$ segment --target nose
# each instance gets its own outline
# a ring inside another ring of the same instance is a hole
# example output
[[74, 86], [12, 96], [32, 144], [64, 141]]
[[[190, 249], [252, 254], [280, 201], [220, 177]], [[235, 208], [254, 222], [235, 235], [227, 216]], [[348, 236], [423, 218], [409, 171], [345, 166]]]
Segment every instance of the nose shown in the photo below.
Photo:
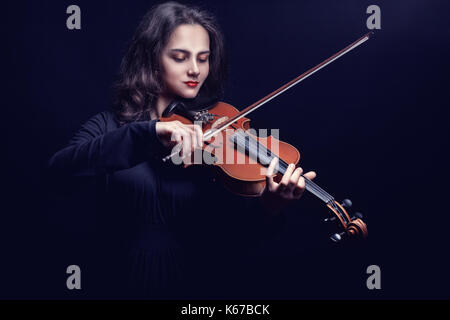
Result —
[[189, 65], [188, 75], [194, 77], [198, 77], [200, 70], [199, 70], [197, 62], [195, 60]]

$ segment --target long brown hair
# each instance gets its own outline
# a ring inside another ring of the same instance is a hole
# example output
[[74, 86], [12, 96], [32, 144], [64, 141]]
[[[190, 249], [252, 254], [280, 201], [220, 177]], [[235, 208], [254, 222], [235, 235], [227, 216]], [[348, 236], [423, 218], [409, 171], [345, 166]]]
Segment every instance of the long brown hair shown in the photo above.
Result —
[[149, 120], [150, 110], [155, 107], [156, 100], [162, 89], [162, 84], [160, 59], [163, 49], [166, 45], [173, 31], [181, 24], [198, 24], [205, 28], [209, 35], [210, 41], [210, 72], [198, 95], [198, 96], [220, 96], [223, 92], [223, 85], [226, 74], [224, 42], [223, 37], [214, 17], [209, 13], [196, 7], [187, 6], [176, 2], [168, 2], [154, 6], [142, 19], [132, 39], [129, 47], [122, 61], [120, 68], [119, 79], [114, 88], [115, 93], [113, 109], [121, 125], [134, 121]]

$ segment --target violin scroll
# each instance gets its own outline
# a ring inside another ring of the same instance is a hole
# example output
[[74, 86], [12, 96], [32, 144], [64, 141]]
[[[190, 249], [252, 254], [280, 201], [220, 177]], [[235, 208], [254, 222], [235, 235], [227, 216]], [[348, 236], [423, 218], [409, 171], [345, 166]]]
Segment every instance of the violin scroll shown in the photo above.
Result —
[[352, 206], [352, 202], [348, 199], [344, 199], [342, 204], [340, 204], [334, 200], [329, 202], [327, 206], [331, 211], [333, 215], [323, 221], [328, 222], [337, 221], [343, 232], [335, 233], [329, 237], [334, 242], [340, 242], [345, 239], [356, 238], [366, 238], [368, 234], [367, 226], [363, 220], [362, 221], [363, 215], [357, 211], [354, 216], [350, 217], [348, 213], [345, 208], [349, 208]]

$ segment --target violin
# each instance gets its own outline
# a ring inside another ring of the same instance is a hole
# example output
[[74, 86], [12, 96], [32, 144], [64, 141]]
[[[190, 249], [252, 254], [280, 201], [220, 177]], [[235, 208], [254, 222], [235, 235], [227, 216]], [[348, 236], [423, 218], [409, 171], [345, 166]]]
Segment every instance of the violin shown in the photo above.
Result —
[[[190, 159], [183, 159], [186, 166], [205, 163], [214, 167], [227, 189], [234, 193], [244, 196], [258, 196], [264, 190], [266, 182], [265, 174], [268, 166], [275, 156], [279, 159], [274, 175], [274, 180], [279, 182], [286, 171], [290, 162], [297, 165], [300, 159], [300, 152], [291, 144], [281, 141], [274, 136], [257, 135], [255, 130], [250, 127], [250, 119], [245, 116], [297, 84], [332, 62], [368, 40], [373, 32], [370, 32], [327, 59], [241, 111], [231, 105], [224, 102], [217, 101], [193, 110], [180, 101], [174, 101], [164, 111], [159, 121], [179, 121], [185, 124], [199, 124], [202, 129], [204, 143], [202, 149], [194, 151]], [[304, 176], [306, 190], [325, 203], [329, 214], [324, 222], [336, 222], [339, 230], [330, 236], [331, 241], [338, 242], [344, 239], [366, 238], [368, 234], [367, 226], [362, 219], [362, 214], [358, 213], [351, 217], [347, 211], [353, 203], [346, 198], [341, 204], [331, 195], [308, 178]], [[179, 154], [180, 149], [175, 148], [171, 154], [165, 157], [162, 161], [175, 160]]]

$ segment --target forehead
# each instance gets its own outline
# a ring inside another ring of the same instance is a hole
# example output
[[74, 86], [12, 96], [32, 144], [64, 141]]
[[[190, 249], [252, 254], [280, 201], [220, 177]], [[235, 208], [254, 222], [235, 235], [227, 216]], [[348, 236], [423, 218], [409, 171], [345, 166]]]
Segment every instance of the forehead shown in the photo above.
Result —
[[166, 49], [170, 50], [173, 49], [182, 49], [187, 50], [193, 52], [205, 51], [209, 49], [210, 42], [208, 32], [201, 26], [197, 24], [191, 25], [184, 24], [177, 27], [172, 33], [167, 44]]

